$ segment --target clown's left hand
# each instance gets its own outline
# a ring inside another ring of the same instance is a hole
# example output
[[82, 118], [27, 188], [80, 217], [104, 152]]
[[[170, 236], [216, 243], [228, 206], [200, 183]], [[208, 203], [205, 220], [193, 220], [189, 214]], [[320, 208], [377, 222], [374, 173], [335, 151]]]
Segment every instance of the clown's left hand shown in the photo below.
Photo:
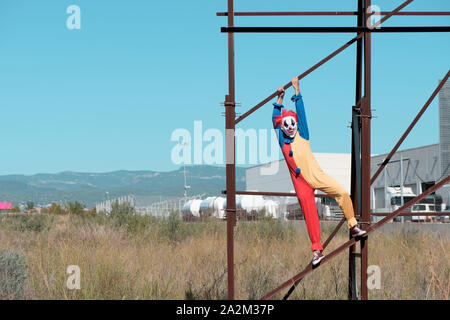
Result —
[[283, 86], [282, 86], [277, 89], [278, 99], [277, 103], [280, 104], [282, 103], [285, 93], [285, 90]]
[[298, 95], [299, 91], [300, 93], [299, 86], [299, 80], [297, 76], [293, 78], [292, 78], [291, 82], [295, 90], [296, 95]]

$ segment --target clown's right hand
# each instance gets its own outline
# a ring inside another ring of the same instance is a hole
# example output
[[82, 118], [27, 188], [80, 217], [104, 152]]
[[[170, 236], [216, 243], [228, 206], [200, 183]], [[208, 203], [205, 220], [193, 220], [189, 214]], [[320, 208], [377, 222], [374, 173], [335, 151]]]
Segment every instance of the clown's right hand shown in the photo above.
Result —
[[299, 87], [299, 80], [297, 76], [293, 78], [292, 78], [291, 82], [295, 90], [296, 95], [300, 92]]

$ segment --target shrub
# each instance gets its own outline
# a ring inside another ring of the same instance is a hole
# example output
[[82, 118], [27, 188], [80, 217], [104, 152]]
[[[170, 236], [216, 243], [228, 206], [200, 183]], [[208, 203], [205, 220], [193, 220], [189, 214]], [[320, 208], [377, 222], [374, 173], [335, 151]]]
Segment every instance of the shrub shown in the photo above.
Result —
[[161, 232], [163, 236], [167, 238], [172, 241], [178, 241], [182, 240], [185, 236], [184, 228], [183, 227], [184, 225], [182, 221], [179, 217], [177, 212], [175, 211], [171, 211], [173, 212], [170, 212], [169, 216], [163, 223]]
[[16, 223], [14, 226], [15, 229], [22, 232], [27, 231], [32, 231], [37, 232], [46, 231], [50, 229], [53, 219], [50, 219], [47, 215], [43, 214], [34, 214], [30, 215], [23, 215], [15, 217], [10, 217], [15, 219]]
[[207, 222], [184, 222], [180, 216], [179, 211], [175, 210], [170, 212], [168, 217], [161, 220], [156, 220], [159, 221], [159, 225], [159, 234], [158, 234], [161, 239], [166, 239], [172, 242], [179, 242], [189, 237], [194, 237], [198, 238], [203, 236], [208, 233], [213, 234], [220, 232], [220, 223], [214, 222], [210, 220]]
[[29, 202], [26, 203], [26, 208], [27, 210], [31, 210], [34, 209], [34, 202], [29, 201]]
[[63, 214], [65, 213], [62, 207], [57, 203], [53, 202], [51, 206], [48, 210], [48, 213], [55, 214]]
[[84, 213], [84, 206], [80, 203], [78, 201], [72, 202], [69, 201], [67, 204], [67, 208], [70, 214], [79, 215], [83, 215]]
[[124, 203], [120, 204], [116, 201], [111, 205], [111, 212], [109, 216], [101, 212], [95, 215], [97, 223], [104, 223], [109, 221], [113, 226], [118, 227], [124, 227], [129, 233], [133, 234], [137, 234], [142, 232], [149, 228], [155, 219], [154, 217], [146, 216], [142, 216], [136, 213], [135, 208], [128, 203]]
[[25, 298], [25, 282], [27, 278], [27, 271], [28, 267], [26, 261], [25, 256], [18, 252], [11, 251], [6, 249], [0, 249], [0, 299], [7, 299], [12, 300]]
[[10, 212], [13, 213], [20, 213], [21, 211], [19, 207], [17, 206], [13, 206], [15, 207], [11, 208]]

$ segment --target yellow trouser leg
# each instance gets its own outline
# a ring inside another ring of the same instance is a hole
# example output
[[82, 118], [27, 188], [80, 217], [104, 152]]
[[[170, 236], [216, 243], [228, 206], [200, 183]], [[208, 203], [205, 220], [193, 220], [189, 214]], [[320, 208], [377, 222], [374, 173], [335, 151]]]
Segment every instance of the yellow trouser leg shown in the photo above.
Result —
[[353, 205], [350, 197], [347, 191], [333, 178], [329, 176], [322, 171], [314, 177], [313, 181], [309, 182], [313, 188], [324, 192], [328, 195], [332, 196], [336, 201], [341, 209], [343, 214], [347, 221], [348, 227], [351, 228], [357, 225], [357, 221], [354, 217]]

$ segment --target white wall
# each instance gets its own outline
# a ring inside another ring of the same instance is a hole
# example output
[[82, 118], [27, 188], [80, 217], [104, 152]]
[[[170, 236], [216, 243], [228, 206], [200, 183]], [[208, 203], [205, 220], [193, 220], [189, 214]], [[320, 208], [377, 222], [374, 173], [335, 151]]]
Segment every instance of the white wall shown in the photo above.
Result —
[[[285, 192], [289, 192], [293, 191], [292, 181], [286, 164], [284, 159], [269, 164], [275, 169], [278, 165], [278, 170], [269, 175], [263, 175], [261, 169], [269, 168], [269, 165], [258, 166], [247, 169], [246, 174], [246, 189], [256, 191]], [[323, 171], [336, 179], [348, 192], [350, 192], [351, 158], [351, 154], [317, 153], [313, 153]]]

